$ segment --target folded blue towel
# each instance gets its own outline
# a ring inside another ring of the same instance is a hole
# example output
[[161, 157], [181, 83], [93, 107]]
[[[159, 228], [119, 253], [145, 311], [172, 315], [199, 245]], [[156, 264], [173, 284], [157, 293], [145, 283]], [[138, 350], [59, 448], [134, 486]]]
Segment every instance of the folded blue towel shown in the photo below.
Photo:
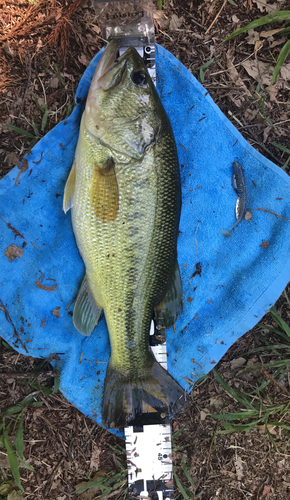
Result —
[[[290, 220], [290, 179], [284, 172], [252, 148], [222, 113], [202, 86], [180, 62], [163, 48], [157, 45], [158, 90], [173, 127], [177, 145], [180, 163], [183, 202], [178, 243], [178, 257], [183, 285], [184, 309], [175, 326], [167, 332], [168, 369], [181, 385], [189, 390], [197, 379], [211, 370], [235, 340], [254, 326], [277, 299], [290, 279], [289, 221], [271, 214], [271, 211]], [[86, 70], [77, 89], [75, 109], [69, 118], [59, 124], [44, 137], [27, 157], [29, 168], [20, 175], [18, 186], [15, 183], [19, 170], [15, 167], [0, 183], [0, 235], [1, 255], [0, 282], [0, 335], [19, 352], [25, 355], [54, 359], [61, 371], [61, 390], [65, 397], [83, 412], [101, 423], [101, 399], [106, 369], [110, 353], [110, 345], [104, 316], [90, 337], [83, 337], [73, 326], [72, 317], [73, 305], [69, 305], [78, 292], [85, 270], [76, 246], [72, 230], [70, 214], [65, 215], [62, 210], [63, 191], [74, 157], [80, 120], [89, 86], [97, 63], [100, 57], [99, 52]], [[231, 227], [235, 221], [235, 207], [237, 196], [232, 186], [232, 165], [235, 160], [243, 166], [248, 190], [248, 209], [253, 217], [249, 220], [243, 219], [230, 238], [225, 239], [219, 230]], [[24, 242], [23, 255], [11, 261], [4, 254], [6, 249], [14, 244], [22, 248]], [[122, 432], [112, 431], [122, 436]]]

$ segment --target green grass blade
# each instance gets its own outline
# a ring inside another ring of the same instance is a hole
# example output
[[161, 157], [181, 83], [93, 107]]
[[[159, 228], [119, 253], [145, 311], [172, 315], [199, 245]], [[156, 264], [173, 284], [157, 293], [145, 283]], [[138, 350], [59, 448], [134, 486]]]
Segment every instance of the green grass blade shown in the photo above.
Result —
[[185, 489], [182, 485], [180, 481], [176, 475], [175, 471], [172, 472], [174, 472], [174, 476], [176, 484], [176, 485], [180, 491], [183, 496], [183, 497], [185, 500], [189, 500], [190, 498]]
[[254, 411], [241, 412], [222, 414], [210, 414], [210, 416], [216, 419], [223, 420], [237, 420], [250, 418], [258, 415], [259, 414], [258, 410], [254, 410]]
[[285, 339], [287, 341], [289, 341], [289, 337], [287, 335], [280, 331], [274, 328], [269, 326], [270, 325], [266, 325], [258, 323], [258, 327], [259, 326], [263, 328], [273, 332]]
[[237, 392], [232, 389], [223, 379], [215, 369], [212, 369], [213, 373], [216, 379], [225, 390], [238, 402], [242, 404], [249, 409], [254, 410], [256, 408], [252, 405], [247, 397], [243, 395], [238, 395]]
[[237, 4], [233, 1], [235, 0], [228, 0], [228, 2], [232, 5], [237, 6]]
[[41, 129], [42, 133], [43, 132], [47, 123], [48, 115], [48, 110], [45, 110], [42, 120]]
[[61, 377], [57, 376], [55, 377], [54, 378], [54, 385], [52, 393], [54, 394], [59, 390], [60, 384], [60, 378]]
[[244, 27], [234, 31], [232, 34], [227, 37], [226, 38], [223, 42], [227, 41], [234, 37], [251, 29], [253, 29], [266, 24], [274, 22], [281, 22], [285, 20], [290, 20], [290, 11], [284, 10], [286, 11], [281, 11], [273, 12], [267, 15], [255, 20]]
[[15, 444], [18, 455], [22, 460], [23, 458], [24, 449], [23, 432], [23, 412], [21, 413], [19, 425], [15, 436]]
[[32, 121], [31, 125], [34, 131], [35, 135], [34, 137], [39, 138], [41, 137], [39, 133], [37, 125], [33, 122]]
[[280, 36], [284, 36], [290, 34], [290, 27], [286, 28], [285, 29], [280, 31], [278, 35]]
[[273, 318], [280, 327], [286, 334], [290, 339], [290, 328], [289, 326], [276, 311], [274, 307], [273, 306], [270, 310], [270, 312]]
[[75, 489], [74, 493], [81, 493], [93, 487], [104, 488], [104, 478], [103, 476], [99, 478], [98, 478], [95, 480], [91, 480], [87, 483], [76, 490]]
[[184, 464], [182, 466], [183, 471], [189, 482], [193, 487], [195, 490], [196, 488], [195, 484], [194, 482], [190, 475], [189, 471], [188, 470]]
[[45, 110], [39, 103], [37, 97], [33, 94], [31, 94], [33, 99], [35, 102], [37, 106], [43, 114], [45, 111]]
[[158, 9], [161, 10], [162, 10], [162, 0], [158, 0]]
[[272, 144], [274, 146], [287, 153], [290, 154], [290, 149], [287, 148], [282, 145], [281, 145], [278, 143], [274, 142], [270, 142], [270, 144]]
[[31, 465], [24, 461], [25, 460], [19, 457], [19, 459], [23, 467], [31, 471], [35, 471], [35, 470]]
[[173, 440], [185, 430], [186, 426], [184, 426], [182, 427], [172, 435], [172, 440]]
[[212, 58], [203, 65], [202, 66], [200, 69], [204, 70], [211, 66], [214, 62], [215, 58], [214, 57]]
[[20, 134], [25, 136], [29, 138], [35, 138], [35, 135], [32, 134], [16, 126], [10, 124], [2, 123], [0, 124], [4, 126], [5, 126], [16, 132], [20, 133]]
[[285, 170], [288, 165], [288, 164], [290, 160], [290, 155], [284, 164], [281, 168], [284, 170]]
[[20, 481], [20, 475], [18, 463], [16, 456], [7, 437], [4, 437], [4, 441], [7, 452], [8, 459], [11, 471], [16, 483], [18, 487], [21, 491], [24, 491]]
[[290, 430], [290, 426], [288, 426], [281, 422], [268, 422], [268, 426], [276, 426], [281, 427], [285, 429]]
[[284, 63], [286, 58], [290, 52], [290, 40], [288, 40], [282, 48], [280, 52], [275, 66], [273, 71], [273, 75], [271, 84], [273, 84], [276, 80], [280, 71], [280, 70]]
[[247, 424], [240, 424], [234, 425], [236, 424], [231, 425], [226, 422], [223, 422], [222, 424], [226, 429], [225, 431], [221, 430], [217, 431], [217, 434], [227, 434], [231, 432], [244, 431], [246, 431], [251, 430], [256, 428], [257, 424], [262, 422], [263, 420], [262, 418]]

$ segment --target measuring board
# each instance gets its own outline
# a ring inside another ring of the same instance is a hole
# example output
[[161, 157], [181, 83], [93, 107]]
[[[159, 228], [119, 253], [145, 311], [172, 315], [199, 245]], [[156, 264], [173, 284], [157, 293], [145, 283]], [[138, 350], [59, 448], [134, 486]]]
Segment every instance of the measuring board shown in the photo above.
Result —
[[[171, 438], [171, 431], [168, 416], [161, 414], [161, 418], [163, 417], [164, 423], [148, 424], [132, 426], [124, 428], [127, 460], [129, 491], [129, 498], [133, 500], [142, 498], [153, 500], [170, 500], [174, 498], [173, 485], [173, 473], [171, 455], [172, 451]], [[164, 369], [167, 369], [167, 360], [166, 342], [150, 347], [156, 359]], [[151, 326], [150, 335], [153, 339], [154, 331], [154, 326], [152, 321]], [[150, 414], [151, 418], [154, 418], [154, 414]]]

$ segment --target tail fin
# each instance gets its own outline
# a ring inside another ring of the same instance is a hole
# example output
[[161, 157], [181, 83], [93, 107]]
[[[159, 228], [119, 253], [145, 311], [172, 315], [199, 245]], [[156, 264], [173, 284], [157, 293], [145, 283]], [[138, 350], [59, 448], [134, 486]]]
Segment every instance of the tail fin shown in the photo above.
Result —
[[104, 425], [108, 427], [123, 427], [129, 424], [137, 417], [142, 414], [155, 411], [160, 412], [173, 413], [180, 408], [184, 399], [184, 391], [172, 376], [155, 360], [154, 356], [150, 352], [150, 358], [146, 368], [146, 372], [142, 374], [142, 378], [137, 375], [129, 379], [120, 372], [116, 371], [109, 363], [106, 376], [104, 389], [102, 415]]

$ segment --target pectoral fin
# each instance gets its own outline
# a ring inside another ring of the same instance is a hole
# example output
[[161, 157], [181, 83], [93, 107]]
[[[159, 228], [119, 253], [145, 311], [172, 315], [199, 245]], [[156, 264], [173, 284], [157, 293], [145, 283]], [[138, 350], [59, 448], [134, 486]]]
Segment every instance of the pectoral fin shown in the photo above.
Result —
[[105, 223], [114, 221], [117, 216], [119, 204], [119, 198], [118, 185], [115, 170], [115, 164], [113, 158], [108, 158], [103, 166], [101, 167], [96, 164], [95, 165], [91, 182], [90, 192], [91, 202], [94, 208], [95, 213], [98, 219]]
[[94, 328], [99, 318], [102, 311], [102, 308], [98, 306], [94, 299], [88, 284], [87, 276], [85, 275], [81, 286], [77, 296], [76, 302], [74, 307], [73, 318], [74, 326], [82, 335], [89, 336]]
[[182, 285], [181, 281], [180, 272], [177, 259], [166, 287], [166, 290], [160, 302], [156, 305], [154, 309], [155, 317], [155, 323], [157, 327], [169, 328], [174, 324], [177, 319], [179, 315], [179, 310], [183, 308], [182, 297]]
[[75, 162], [74, 162], [65, 186], [63, 202], [63, 209], [65, 213], [71, 208], [73, 207], [74, 203], [74, 192], [75, 188], [76, 172]]

